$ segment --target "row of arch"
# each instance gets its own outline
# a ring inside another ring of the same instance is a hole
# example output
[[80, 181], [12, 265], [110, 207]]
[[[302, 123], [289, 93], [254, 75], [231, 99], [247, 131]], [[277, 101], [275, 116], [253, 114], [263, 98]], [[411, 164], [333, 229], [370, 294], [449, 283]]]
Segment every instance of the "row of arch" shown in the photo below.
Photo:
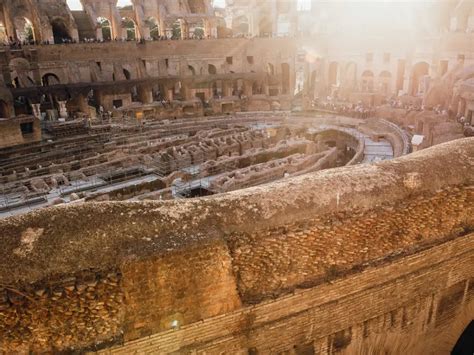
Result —
[[22, 43], [31, 43], [50, 42], [52, 41], [57, 44], [72, 41], [73, 37], [72, 30], [61, 17], [53, 18], [50, 22], [52, 38], [45, 38], [38, 27], [37, 29], [30, 18], [21, 16], [13, 19], [13, 33], [9, 33], [4, 23], [0, 21], [0, 41], [3, 43], [10, 43], [13, 41], [18, 41]]
[[[110, 41], [116, 39], [137, 40], [142, 38], [155, 40], [165, 37], [171, 39], [196, 38], [204, 38], [206, 33], [204, 20], [198, 20], [189, 25], [185, 19], [178, 19], [167, 26], [160, 26], [160, 22], [156, 18], [152, 17], [148, 18], [145, 22], [148, 31], [147, 38], [143, 34], [139, 32], [139, 28], [133, 18], [125, 17], [121, 19], [121, 29], [115, 30], [110, 19], [103, 17], [97, 17], [97, 39], [106, 41]], [[44, 38], [39, 29], [35, 27], [32, 21], [26, 17], [19, 17], [14, 20], [15, 33], [9, 33], [5, 25], [0, 22], [0, 41], [3, 43], [10, 43], [15, 40], [28, 44], [38, 43], [51, 42], [51, 38]], [[53, 43], [58, 44], [70, 42], [74, 40], [74, 35], [71, 30], [62, 18], [55, 18], [50, 22], [52, 34], [52, 39]]]
[[167, 26], [159, 22], [157, 18], [150, 17], [144, 21], [148, 32], [146, 36], [139, 31], [139, 27], [134, 19], [127, 17], [121, 19], [121, 25], [122, 33], [115, 33], [117, 32], [114, 28], [110, 19], [103, 17], [97, 17], [97, 36], [99, 40], [109, 41], [118, 38], [123, 38], [127, 40], [137, 40], [141, 38], [157, 40], [163, 37], [171, 39], [194, 38], [205, 38], [205, 25], [204, 20], [196, 20], [191, 25], [184, 19], [177, 19], [172, 23]]
[[[41, 85], [45, 87], [58, 85], [63, 84], [57, 74], [51, 73], [47, 73], [42, 76], [41, 81]], [[18, 76], [15, 76], [12, 80], [12, 88], [32, 87], [37, 85], [32, 78], [26, 75], [26, 79], [28, 83], [27, 85], [22, 84]], [[122, 69], [124, 80], [132, 80], [132, 75], [130, 71], [126, 69]], [[121, 78], [116, 77], [115, 72], [112, 76], [112, 81], [117, 81], [121, 79]]]
[[[357, 65], [353, 62], [346, 64], [343, 77], [341, 78], [341, 69], [338, 62], [330, 62], [328, 70], [328, 86], [341, 86], [353, 89], [358, 88], [362, 92], [370, 92], [379, 91], [385, 94], [389, 94], [394, 88], [394, 80], [392, 73], [387, 70], [383, 70], [376, 76], [372, 70], [365, 70], [358, 79], [357, 74]], [[428, 63], [424, 62], [417, 62], [412, 68], [409, 79], [409, 95], [417, 95], [425, 92], [425, 86], [424, 78], [428, 76], [430, 67]], [[405, 67], [402, 72], [397, 74], [403, 80]], [[313, 76], [312, 81], [315, 80]], [[378, 86], [376, 89], [376, 83]]]

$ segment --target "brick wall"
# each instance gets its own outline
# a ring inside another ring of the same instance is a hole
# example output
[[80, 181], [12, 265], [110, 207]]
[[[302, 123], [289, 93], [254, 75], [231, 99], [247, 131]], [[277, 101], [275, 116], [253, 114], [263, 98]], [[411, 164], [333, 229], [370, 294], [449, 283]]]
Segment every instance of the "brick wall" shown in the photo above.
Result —
[[302, 349], [309, 349], [308, 354], [326, 354], [344, 350], [347, 354], [362, 353], [384, 353], [427, 353], [434, 351], [441, 354], [450, 352], [455, 343], [472, 318], [474, 307], [474, 299], [468, 291], [472, 284], [474, 257], [474, 233], [401, 259], [389, 265], [371, 268], [359, 274], [263, 303], [221, 316], [174, 330], [126, 343], [122, 346], [107, 350], [101, 354], [160, 353], [173, 353], [218, 354], [225, 353], [246, 354], [250, 350], [260, 354], [273, 353], [303, 354]]

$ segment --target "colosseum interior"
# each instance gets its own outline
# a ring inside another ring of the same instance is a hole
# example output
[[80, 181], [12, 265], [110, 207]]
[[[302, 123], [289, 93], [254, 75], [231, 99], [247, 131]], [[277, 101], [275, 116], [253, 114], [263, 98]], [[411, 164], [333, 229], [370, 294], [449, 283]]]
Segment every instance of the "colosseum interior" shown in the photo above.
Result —
[[231, 0], [0, 0], [0, 354], [296, 354], [435, 354], [474, 355], [474, 0], [395, 1]]

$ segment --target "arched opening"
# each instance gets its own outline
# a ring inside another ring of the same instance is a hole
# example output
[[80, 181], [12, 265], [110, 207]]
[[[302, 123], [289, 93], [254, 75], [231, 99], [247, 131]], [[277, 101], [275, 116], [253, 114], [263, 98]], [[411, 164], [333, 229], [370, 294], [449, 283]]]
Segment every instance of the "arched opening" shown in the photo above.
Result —
[[60, 79], [55, 74], [51, 73], [46, 73], [42, 78], [42, 85], [45, 86], [51, 86], [60, 84]]
[[1, 22], [0, 23], [0, 42], [2, 43], [6, 43], [8, 40], [8, 38], [5, 25]]
[[194, 76], [196, 75], [196, 72], [193, 66], [189, 65], [188, 66], [188, 71], [189, 75]]
[[23, 79], [21, 81], [20, 78], [17, 76], [15, 76], [12, 80], [12, 87], [17, 88], [21, 88], [32, 87], [36, 86], [35, 82], [34, 81], [31, 77], [27, 76], [22, 76]]
[[16, 77], [12, 79], [12, 83], [11, 83], [13, 88], [20, 88], [21, 86], [19, 80], [19, 79], [20, 78]]
[[58, 44], [70, 42], [72, 39], [67, 27], [63, 20], [59, 19], [54, 19], [51, 23], [54, 41], [55, 44]]
[[18, 40], [25, 43], [32, 43], [36, 41], [35, 31], [32, 23], [28, 18], [24, 17], [18, 17], [20, 18], [15, 18], [14, 23]]
[[271, 37], [272, 35], [273, 23], [270, 17], [268, 16], [262, 16], [259, 23], [259, 35], [262, 37]]
[[97, 20], [98, 25], [99, 29], [99, 35], [98, 37], [104, 41], [111, 41], [113, 37], [112, 36], [112, 28], [111, 23], [108, 19], [103, 17], [99, 17]]
[[249, 34], [249, 22], [247, 17], [245, 16], [240, 16], [234, 19], [233, 18], [233, 22], [232, 26], [234, 34], [238, 36], [244, 36], [248, 34]]
[[267, 74], [271, 75], [275, 75], [275, 70], [273, 64], [269, 63], [267, 63], [267, 68], [266, 66], [267, 72]]
[[474, 354], [474, 320], [470, 322], [470, 323], [464, 331], [453, 349], [451, 354], [453, 355], [457, 355]]
[[282, 65], [281, 63], [282, 77], [282, 94], [286, 95], [289, 94], [290, 88], [290, 67], [288, 63], [283, 63]]
[[217, 74], [217, 69], [214, 65], [210, 64], [208, 66], [208, 73], [211, 75], [213, 75]]
[[252, 87], [252, 94], [255, 95], [259, 95], [263, 93], [263, 90], [261, 85], [257, 82], [253, 82]]
[[329, 86], [337, 86], [338, 84], [338, 76], [339, 66], [337, 62], [331, 62], [329, 66], [329, 70], [328, 81]]
[[127, 69], [123, 69], [123, 73], [125, 77], [126, 80], [131, 80], [131, 74]]
[[411, 79], [410, 94], [414, 96], [421, 94], [427, 91], [426, 84], [425, 80], [429, 73], [429, 64], [425, 62], [419, 62], [413, 67]]
[[191, 33], [191, 37], [195, 39], [202, 39], [205, 37], [204, 22], [201, 20], [194, 23], [194, 24], [190, 31]]
[[0, 118], [10, 118], [10, 110], [7, 103], [5, 101], [1, 100], [0, 101]]
[[364, 92], [373, 92], [374, 86], [374, 75], [372, 71], [367, 70], [362, 73], [361, 91]]
[[289, 16], [286, 14], [279, 14], [277, 20], [277, 35], [280, 36], [285, 36], [289, 35], [290, 31], [290, 28], [291, 24]]
[[385, 94], [388, 95], [391, 89], [391, 80], [392, 76], [390, 72], [388, 71], [382, 71], [379, 76], [380, 87], [380, 91]]
[[137, 28], [135, 23], [132, 19], [128, 18], [122, 18], [122, 26], [124, 33], [123, 32], [123, 37], [128, 41], [133, 41], [137, 39]]
[[146, 20], [147, 27], [149, 28], [150, 38], [154, 40], [158, 40], [160, 37], [160, 29], [158, 21], [155, 17], [151, 17]]
[[182, 21], [184, 20], [178, 19], [172, 24], [171, 29], [171, 39], [176, 40], [178, 40], [182, 38]]
[[357, 64], [353, 62], [347, 64], [345, 74], [344, 86], [348, 89], [353, 90], [356, 88], [357, 78]]

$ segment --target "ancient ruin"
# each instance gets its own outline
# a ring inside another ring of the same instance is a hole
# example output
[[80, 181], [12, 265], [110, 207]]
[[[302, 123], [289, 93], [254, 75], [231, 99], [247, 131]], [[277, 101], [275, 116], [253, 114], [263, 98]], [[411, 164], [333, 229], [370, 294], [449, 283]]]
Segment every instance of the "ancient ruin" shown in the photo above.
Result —
[[465, 0], [360, 2], [296, 0], [222, 1], [200, 0], [0, 0], [0, 354], [76, 353], [81, 354], [474, 354], [474, 3]]

